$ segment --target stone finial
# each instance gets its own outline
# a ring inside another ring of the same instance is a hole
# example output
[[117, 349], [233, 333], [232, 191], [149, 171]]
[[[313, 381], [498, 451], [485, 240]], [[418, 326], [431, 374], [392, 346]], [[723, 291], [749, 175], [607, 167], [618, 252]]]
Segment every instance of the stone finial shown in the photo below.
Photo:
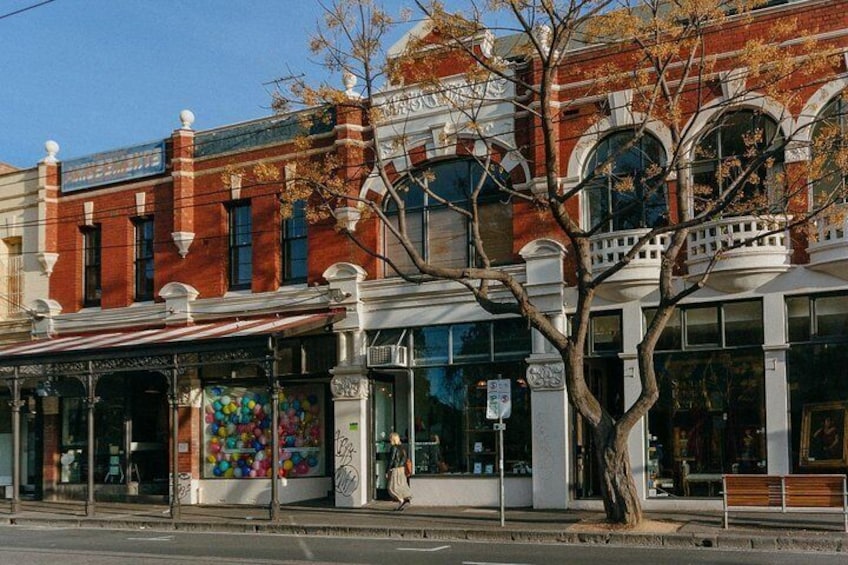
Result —
[[360, 98], [360, 94], [354, 90], [358, 82], [358, 78], [352, 73], [348, 72], [344, 72], [343, 77], [343, 84], [345, 88], [345, 95], [350, 99], [356, 99]]
[[43, 159], [42, 163], [54, 164], [58, 162], [56, 155], [59, 152], [60, 148], [59, 144], [53, 140], [49, 140], [45, 142], [44, 147], [47, 154], [45, 158]]
[[180, 112], [179, 117], [182, 124], [182, 130], [191, 130], [193, 124], [195, 120], [195, 115], [191, 110], [185, 109]]

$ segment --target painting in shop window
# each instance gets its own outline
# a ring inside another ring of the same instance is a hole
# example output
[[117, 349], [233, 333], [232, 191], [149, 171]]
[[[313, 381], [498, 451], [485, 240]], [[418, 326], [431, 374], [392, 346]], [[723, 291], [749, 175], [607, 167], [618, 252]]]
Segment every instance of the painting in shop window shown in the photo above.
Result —
[[848, 465], [848, 443], [846, 443], [846, 434], [848, 423], [848, 403], [840, 402], [827, 402], [823, 403], [808, 404], [803, 407], [802, 422], [801, 451], [801, 466], [812, 467], [842, 467]]

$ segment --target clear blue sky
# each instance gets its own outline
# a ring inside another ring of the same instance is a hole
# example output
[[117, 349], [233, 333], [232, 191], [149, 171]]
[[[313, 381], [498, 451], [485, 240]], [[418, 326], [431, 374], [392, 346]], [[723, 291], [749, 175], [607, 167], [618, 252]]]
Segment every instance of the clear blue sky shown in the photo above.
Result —
[[[263, 83], [293, 71], [321, 77], [307, 50], [308, 39], [321, 12], [315, 0], [57, 0], [14, 15], [2, 16], [38, 4], [44, 0], [0, 0], [0, 161], [22, 168], [34, 166], [44, 155], [44, 142], [51, 138], [59, 143], [61, 160], [164, 138], [179, 126], [178, 113], [186, 107], [196, 113], [195, 129], [201, 130], [269, 115], [269, 94]], [[385, 3], [393, 8], [411, 3], [407, 0], [389, 0]], [[448, 4], [461, 5], [465, 2], [458, 0]]]

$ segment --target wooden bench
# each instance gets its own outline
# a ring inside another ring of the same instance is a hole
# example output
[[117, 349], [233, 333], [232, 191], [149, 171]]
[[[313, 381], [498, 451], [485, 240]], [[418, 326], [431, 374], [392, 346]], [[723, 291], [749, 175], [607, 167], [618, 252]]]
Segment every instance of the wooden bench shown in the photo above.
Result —
[[728, 528], [728, 515], [730, 511], [743, 512], [748, 511], [811, 512], [818, 513], [837, 512], [843, 514], [845, 531], [848, 532], [848, 483], [844, 474], [751, 475], [727, 474], [722, 476], [723, 490], [724, 528]]

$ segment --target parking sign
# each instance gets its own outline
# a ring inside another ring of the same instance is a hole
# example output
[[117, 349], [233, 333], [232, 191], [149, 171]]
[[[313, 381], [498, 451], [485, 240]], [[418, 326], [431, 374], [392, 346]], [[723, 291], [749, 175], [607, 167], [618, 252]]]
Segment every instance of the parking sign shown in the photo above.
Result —
[[496, 420], [501, 418], [505, 419], [510, 417], [511, 411], [511, 391], [509, 379], [495, 379], [487, 381], [487, 406], [486, 415], [487, 419]]

